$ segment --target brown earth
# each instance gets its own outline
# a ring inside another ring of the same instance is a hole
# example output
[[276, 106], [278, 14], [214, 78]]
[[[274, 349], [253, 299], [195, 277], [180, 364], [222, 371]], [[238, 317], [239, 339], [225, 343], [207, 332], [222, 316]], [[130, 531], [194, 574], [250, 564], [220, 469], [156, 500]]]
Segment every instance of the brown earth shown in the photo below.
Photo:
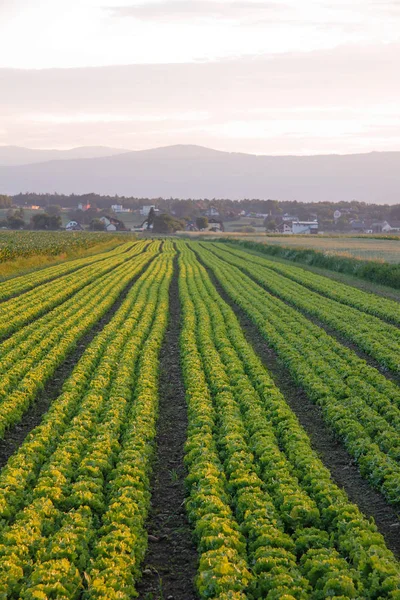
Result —
[[170, 309], [168, 326], [160, 354], [159, 401], [158, 431], [156, 439], [157, 448], [152, 481], [152, 497], [151, 510], [148, 524], [149, 546], [142, 571], [143, 577], [138, 586], [139, 600], [195, 600], [197, 596], [193, 583], [197, 569], [198, 557], [185, 511], [185, 482], [186, 472], [183, 462], [187, 425], [187, 415], [184, 384], [181, 376], [179, 339], [180, 333], [180, 307], [178, 287], [177, 268], [176, 263], [169, 294]]

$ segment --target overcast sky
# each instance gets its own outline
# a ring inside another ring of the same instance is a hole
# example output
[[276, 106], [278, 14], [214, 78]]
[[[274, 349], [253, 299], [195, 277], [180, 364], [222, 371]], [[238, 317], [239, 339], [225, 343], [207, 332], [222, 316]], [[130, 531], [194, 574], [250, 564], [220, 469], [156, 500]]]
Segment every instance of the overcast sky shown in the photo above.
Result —
[[243, 0], [142, 0], [134, 3], [119, 0], [0, 0], [0, 145], [9, 144], [41, 148], [68, 148], [81, 145], [106, 145], [130, 149], [139, 149], [178, 143], [200, 144], [222, 150], [252, 152], [260, 154], [308, 154], [365, 152], [373, 150], [400, 150], [400, 0], [289, 0], [283, 1]]

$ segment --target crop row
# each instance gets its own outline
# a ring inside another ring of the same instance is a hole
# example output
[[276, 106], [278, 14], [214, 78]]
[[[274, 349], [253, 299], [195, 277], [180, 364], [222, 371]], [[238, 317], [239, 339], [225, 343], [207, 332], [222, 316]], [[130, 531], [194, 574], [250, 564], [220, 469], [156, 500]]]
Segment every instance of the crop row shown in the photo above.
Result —
[[4, 338], [42, 315], [47, 313], [73, 296], [80, 290], [102, 276], [144, 251], [146, 244], [139, 243], [127, 252], [109, 258], [89, 265], [25, 293], [0, 304], [0, 339]]
[[187, 508], [195, 531], [200, 557], [197, 587], [201, 598], [279, 598], [292, 599], [337, 597], [343, 598], [395, 598], [400, 586], [400, 569], [373, 523], [367, 520], [332, 481], [329, 474], [312, 450], [308, 438], [248, 343], [233, 312], [217, 293], [205, 271], [198, 263], [193, 253], [180, 244], [180, 293], [184, 318], [181, 339], [182, 359], [189, 411], [188, 440], [186, 446], [189, 494]]
[[276, 261], [249, 252], [245, 252], [235, 247], [225, 243], [225, 248], [234, 254], [240, 256], [248, 261], [261, 266], [267, 267], [295, 281], [316, 292], [345, 304], [394, 323], [400, 325], [400, 310], [399, 303], [393, 300], [371, 293], [366, 292], [351, 286], [329, 278], [329, 277], [316, 274], [300, 267], [280, 263]]
[[202, 366], [202, 361], [196, 339], [197, 322], [195, 308], [187, 288], [191, 273], [187, 273], [184, 260], [180, 255], [179, 262], [179, 287], [182, 310], [181, 349], [181, 358], [188, 410], [188, 420], [187, 441], [185, 447], [185, 461], [188, 471], [187, 483], [189, 496], [186, 502], [187, 511], [195, 533], [199, 555], [199, 572], [196, 582], [197, 588], [201, 598], [217, 598], [221, 600], [245, 600], [246, 596], [244, 592], [252, 579], [246, 559], [246, 549], [245, 540], [231, 509], [226, 479], [218, 452], [214, 436], [215, 426], [215, 410]]
[[382, 491], [390, 503], [399, 506], [400, 474], [399, 397], [400, 393], [398, 388], [348, 349], [342, 346], [295, 310], [267, 292], [241, 271], [198, 245], [194, 244], [197, 253], [215, 275], [227, 293], [257, 325], [263, 335], [289, 370], [297, 384], [305, 390], [311, 400], [321, 406], [324, 419], [334, 430], [343, 441], [350, 454], [355, 458], [363, 475], [369, 478], [373, 485]]
[[157, 390], [158, 356], [168, 317], [168, 291], [172, 273], [173, 253], [168, 243], [134, 285], [111, 321], [89, 346], [39, 427], [32, 432], [0, 474], [0, 502], [2, 519], [0, 534], [0, 562], [1, 598], [41, 599], [54, 597], [64, 600], [82, 597], [125, 600], [135, 595], [135, 583], [146, 546], [147, 536], [144, 528], [149, 502], [149, 475], [157, 410]]
[[308, 314], [316, 317], [323, 323], [328, 325], [356, 344], [385, 367], [397, 373], [400, 373], [400, 331], [396, 326], [386, 323], [374, 316], [364, 313], [359, 310], [323, 296], [286, 277], [263, 265], [256, 264], [248, 258], [249, 254], [243, 252], [239, 254], [226, 251], [224, 245], [206, 245], [218, 256], [230, 263], [242, 269], [270, 292]]
[[125, 252], [132, 248], [134, 244], [138, 244], [138, 242], [129, 242], [118, 246], [110, 251], [98, 253], [92, 256], [68, 261], [67, 262], [31, 272], [22, 276], [15, 277], [0, 283], [0, 302], [17, 295], [30, 290], [49, 281], [56, 279], [81, 268], [97, 262]]
[[160, 243], [155, 241], [151, 250], [133, 258], [100, 277], [85, 287], [71, 298], [33, 323], [23, 328], [0, 345], [0, 436], [3, 436], [6, 428], [18, 422], [23, 414], [47, 381], [77, 343], [79, 339], [99, 321], [118, 299], [120, 294], [154, 257], [158, 251]]

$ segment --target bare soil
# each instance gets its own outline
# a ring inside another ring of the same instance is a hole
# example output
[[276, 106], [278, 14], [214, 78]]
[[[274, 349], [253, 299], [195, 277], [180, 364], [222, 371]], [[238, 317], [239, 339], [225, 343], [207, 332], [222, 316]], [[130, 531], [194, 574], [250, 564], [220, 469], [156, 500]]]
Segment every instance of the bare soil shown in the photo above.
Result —
[[279, 359], [275, 351], [270, 347], [258, 328], [240, 307], [233, 302], [224, 290], [210, 269], [203, 264], [220, 295], [234, 311], [244, 332], [247, 340], [259, 356], [278, 387], [310, 438], [312, 447], [317, 453], [324, 464], [329, 470], [335, 483], [345, 491], [351, 502], [355, 503], [367, 517], [373, 517], [380, 532], [384, 537], [387, 545], [397, 557], [400, 557], [400, 524], [399, 517], [394, 509], [386, 502], [385, 498], [368, 483], [361, 475], [355, 462], [343, 446], [340, 441], [324, 422], [321, 409], [310, 400], [303, 389], [299, 388], [284, 365]]
[[138, 586], [139, 600], [195, 600], [197, 596], [193, 583], [197, 569], [198, 557], [185, 511], [185, 482], [186, 472], [183, 461], [187, 427], [187, 414], [184, 385], [181, 372], [179, 339], [181, 318], [178, 287], [177, 266], [176, 263], [169, 293], [170, 310], [169, 315], [169, 322], [160, 355], [159, 398], [159, 409], [156, 457], [153, 467], [151, 511], [148, 524], [149, 546], [142, 571], [143, 577]]

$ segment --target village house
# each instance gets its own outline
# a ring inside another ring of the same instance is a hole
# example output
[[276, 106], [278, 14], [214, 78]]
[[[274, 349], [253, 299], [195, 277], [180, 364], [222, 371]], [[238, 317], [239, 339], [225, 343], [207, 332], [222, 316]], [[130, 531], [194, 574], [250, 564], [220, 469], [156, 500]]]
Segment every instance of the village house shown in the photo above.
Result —
[[400, 222], [392, 221], [390, 224], [389, 222], [385, 220], [386, 221], [376, 222], [372, 223], [371, 228], [372, 232], [375, 233], [385, 233], [396, 232], [400, 231]]
[[282, 233], [286, 234], [290, 234], [293, 233], [292, 227], [292, 223], [285, 222], [281, 222], [277, 227], [277, 230]]
[[66, 225], [65, 228], [68, 231], [78, 231], [83, 230], [83, 227], [81, 225], [81, 224], [74, 220], [70, 220]]
[[360, 220], [352, 220], [351, 219], [350, 224], [352, 231], [359, 232], [364, 232], [367, 228], [367, 226], [365, 222]]
[[318, 234], [318, 221], [294, 221], [292, 224], [292, 230], [293, 234]]
[[219, 212], [215, 207], [211, 206], [205, 212], [205, 216], [210, 217], [219, 217], [220, 213]]
[[126, 231], [126, 228], [123, 222], [113, 217], [108, 216], [104, 216], [100, 218], [100, 220], [104, 225], [105, 230], [108, 231]]
[[115, 213], [131, 212], [129, 208], [124, 208], [123, 205], [119, 204], [114, 204], [112, 205], [111, 206], [111, 210]]

